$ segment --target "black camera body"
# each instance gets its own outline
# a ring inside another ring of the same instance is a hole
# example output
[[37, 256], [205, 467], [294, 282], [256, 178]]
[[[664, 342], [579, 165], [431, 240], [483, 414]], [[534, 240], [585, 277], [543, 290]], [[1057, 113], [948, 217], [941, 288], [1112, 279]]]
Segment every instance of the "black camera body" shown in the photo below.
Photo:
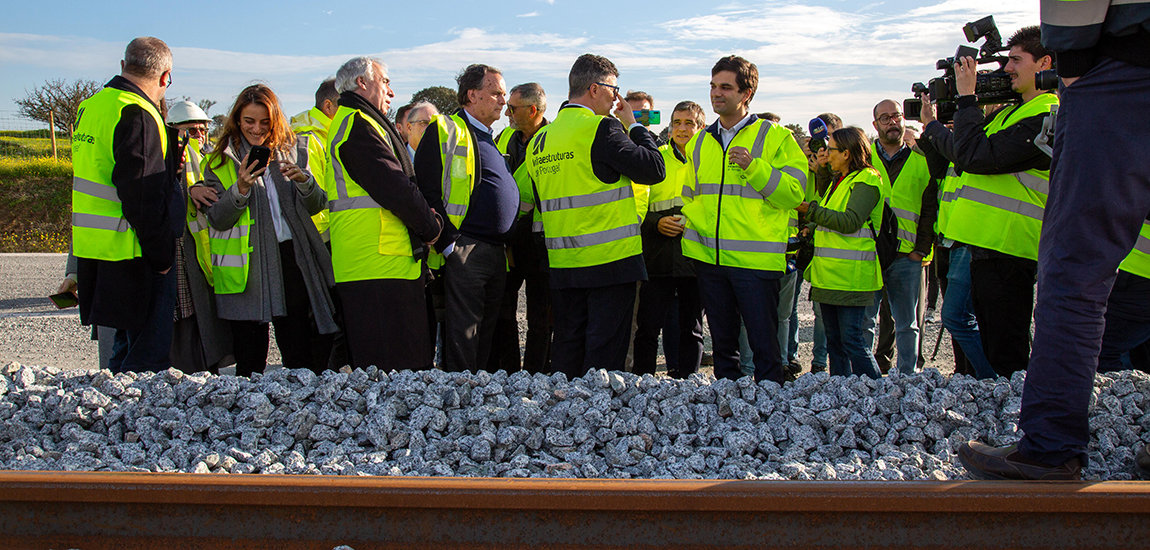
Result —
[[[999, 54], [1007, 49], [1002, 46], [1000, 34], [992, 16], [987, 16], [977, 21], [968, 23], [963, 28], [966, 39], [972, 43], [985, 38], [984, 44], [978, 49], [963, 45], [958, 47], [954, 56], [936, 62], [936, 68], [943, 71], [943, 76], [931, 79], [927, 84], [915, 83], [910, 91], [916, 95], [926, 91], [932, 104], [936, 106], [936, 117], [940, 122], [949, 123], [957, 109], [955, 102], [958, 96], [955, 75], [955, 64], [964, 57], [974, 58], [978, 64], [998, 63], [998, 69], [977, 74], [975, 91], [979, 105], [1021, 102], [1021, 95], [1012, 90], [1011, 79], [1004, 69], [1009, 59]], [[921, 102], [916, 98], [904, 100], [904, 112], [907, 119], [920, 120]]]

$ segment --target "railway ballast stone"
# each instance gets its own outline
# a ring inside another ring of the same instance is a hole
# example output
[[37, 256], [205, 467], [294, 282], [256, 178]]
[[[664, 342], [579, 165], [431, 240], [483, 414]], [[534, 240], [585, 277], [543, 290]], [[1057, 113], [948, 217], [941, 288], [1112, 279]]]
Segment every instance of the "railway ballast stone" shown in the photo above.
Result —
[[[955, 459], [959, 444], [974, 438], [996, 446], [1017, 442], [1024, 373], [985, 382], [961, 375], [948, 378], [933, 370], [878, 379], [809, 374], [783, 386], [769, 382], [719, 380], [698, 373], [684, 381], [599, 370], [569, 381], [563, 374], [410, 372], [383, 372], [375, 368], [317, 375], [307, 370], [277, 370], [247, 378], [175, 371], [142, 374], [63, 370], [10, 363], [0, 369], [0, 469], [38, 470], [498, 477], [852, 480], [947, 480], [967, 477]], [[1090, 416], [1091, 441], [1085, 479], [1130, 480], [1135, 451], [1150, 440], [1150, 415], [1145, 412], [1150, 375], [1127, 371], [1096, 376]]]

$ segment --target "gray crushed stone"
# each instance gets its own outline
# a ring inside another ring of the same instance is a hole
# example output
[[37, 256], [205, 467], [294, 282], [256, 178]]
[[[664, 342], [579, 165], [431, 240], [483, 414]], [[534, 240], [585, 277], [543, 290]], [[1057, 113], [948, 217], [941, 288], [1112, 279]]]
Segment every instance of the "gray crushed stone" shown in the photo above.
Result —
[[[57, 369], [10, 363], [0, 369], [0, 469], [37, 470], [546, 478], [844, 480], [948, 480], [968, 478], [956, 459], [958, 445], [973, 438], [996, 446], [1016, 442], [1024, 373], [988, 382], [961, 375], [946, 377], [936, 371], [878, 379], [808, 374], [783, 386], [769, 382], [717, 380], [701, 373], [684, 380], [594, 370], [572, 381], [561, 374], [460, 373], [363, 370], [317, 374], [304, 370], [277, 370], [247, 378], [175, 371], [140, 374]], [[1150, 376], [1129, 371], [1097, 376], [1091, 406], [1089, 464], [1082, 476], [1092, 480], [1130, 480], [1136, 450], [1150, 440], [1150, 413], [1144, 412]]]

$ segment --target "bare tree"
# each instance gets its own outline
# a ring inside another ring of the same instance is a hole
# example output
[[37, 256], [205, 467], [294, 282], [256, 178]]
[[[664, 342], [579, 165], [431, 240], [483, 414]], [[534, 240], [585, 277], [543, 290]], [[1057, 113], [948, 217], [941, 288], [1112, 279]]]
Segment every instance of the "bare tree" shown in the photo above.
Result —
[[47, 80], [43, 86], [37, 86], [31, 92], [26, 91], [26, 97], [15, 100], [20, 116], [49, 124], [50, 118], [49, 113], [54, 111], [55, 126], [57, 130], [64, 132], [71, 136], [76, 121], [77, 111], [80, 103], [97, 93], [103, 86], [96, 81], [83, 79], [72, 81], [61, 79]]
[[418, 91], [412, 96], [411, 103], [414, 104], [420, 101], [426, 101], [434, 105], [442, 114], [451, 114], [460, 108], [457, 98], [457, 93], [453, 89], [441, 86], [432, 86]]
[[213, 100], [207, 99], [201, 99], [197, 104], [206, 114], [210, 112], [211, 107], [215, 105], [218, 102]]

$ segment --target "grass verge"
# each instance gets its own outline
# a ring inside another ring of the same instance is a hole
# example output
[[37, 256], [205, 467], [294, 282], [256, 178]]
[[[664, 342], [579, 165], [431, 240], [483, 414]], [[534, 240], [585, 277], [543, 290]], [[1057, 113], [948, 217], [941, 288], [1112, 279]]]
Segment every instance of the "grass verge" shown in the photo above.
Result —
[[70, 239], [72, 165], [70, 161], [57, 161], [50, 158], [0, 158], [0, 252], [67, 252]]

